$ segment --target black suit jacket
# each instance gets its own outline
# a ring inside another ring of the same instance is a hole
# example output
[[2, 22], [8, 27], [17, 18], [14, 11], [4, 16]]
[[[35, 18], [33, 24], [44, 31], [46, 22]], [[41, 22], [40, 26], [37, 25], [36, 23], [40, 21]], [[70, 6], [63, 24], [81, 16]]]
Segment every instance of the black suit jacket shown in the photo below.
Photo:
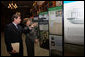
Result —
[[5, 32], [5, 42], [7, 47], [7, 51], [12, 51], [11, 43], [20, 42], [21, 44], [22, 40], [22, 28], [19, 24], [18, 26], [18, 30], [13, 23], [9, 23], [11, 24], [6, 25]]

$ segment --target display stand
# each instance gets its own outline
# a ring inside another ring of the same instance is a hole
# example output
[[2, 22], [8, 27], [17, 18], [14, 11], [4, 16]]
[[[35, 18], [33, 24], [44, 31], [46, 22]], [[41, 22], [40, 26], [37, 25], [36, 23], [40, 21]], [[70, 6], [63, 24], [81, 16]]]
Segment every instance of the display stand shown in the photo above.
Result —
[[40, 47], [42, 48], [49, 49], [49, 44], [48, 31], [48, 12], [41, 12], [39, 15], [39, 23], [38, 21], [39, 27], [39, 34], [40, 40], [39, 38], [40, 42]]
[[63, 49], [62, 46], [62, 40], [63, 42], [62, 35], [62, 5], [59, 6], [50, 8], [48, 8], [49, 18], [49, 40], [50, 52], [51, 56], [62, 56]]

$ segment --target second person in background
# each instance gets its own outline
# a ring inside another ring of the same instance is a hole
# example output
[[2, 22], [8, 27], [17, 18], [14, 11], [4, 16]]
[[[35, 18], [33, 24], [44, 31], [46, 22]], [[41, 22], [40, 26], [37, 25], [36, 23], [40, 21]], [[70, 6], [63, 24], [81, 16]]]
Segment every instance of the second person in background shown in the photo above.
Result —
[[25, 26], [24, 27], [26, 37], [26, 41], [27, 51], [28, 56], [34, 56], [34, 42], [37, 42], [38, 41], [36, 35], [34, 27], [38, 24], [34, 23], [32, 23], [32, 21], [28, 18], [24, 18], [23, 22]]

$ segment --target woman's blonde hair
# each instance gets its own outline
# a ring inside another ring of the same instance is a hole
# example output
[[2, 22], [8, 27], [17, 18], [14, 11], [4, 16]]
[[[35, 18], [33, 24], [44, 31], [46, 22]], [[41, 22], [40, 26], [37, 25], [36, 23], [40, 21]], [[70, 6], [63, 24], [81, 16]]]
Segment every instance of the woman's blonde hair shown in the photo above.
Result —
[[26, 25], [27, 21], [31, 21], [31, 19], [29, 18], [24, 18], [23, 20], [23, 24]]

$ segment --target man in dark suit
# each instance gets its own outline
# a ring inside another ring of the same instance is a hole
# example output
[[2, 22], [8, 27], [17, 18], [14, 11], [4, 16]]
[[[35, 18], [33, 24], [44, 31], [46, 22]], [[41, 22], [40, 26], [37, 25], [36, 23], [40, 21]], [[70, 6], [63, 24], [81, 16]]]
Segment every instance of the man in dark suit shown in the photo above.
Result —
[[[22, 27], [19, 25], [21, 21], [21, 17], [19, 12], [15, 13], [12, 17], [12, 23], [8, 24], [5, 29], [5, 41], [7, 49], [7, 50], [11, 55], [12, 56], [23, 56], [23, 50], [22, 37]], [[12, 49], [14, 48], [12, 47], [11, 43], [18, 43], [16, 42], [20, 43], [19, 48], [20, 46], [19, 51], [19, 53], [16, 53], [16, 51]]]

